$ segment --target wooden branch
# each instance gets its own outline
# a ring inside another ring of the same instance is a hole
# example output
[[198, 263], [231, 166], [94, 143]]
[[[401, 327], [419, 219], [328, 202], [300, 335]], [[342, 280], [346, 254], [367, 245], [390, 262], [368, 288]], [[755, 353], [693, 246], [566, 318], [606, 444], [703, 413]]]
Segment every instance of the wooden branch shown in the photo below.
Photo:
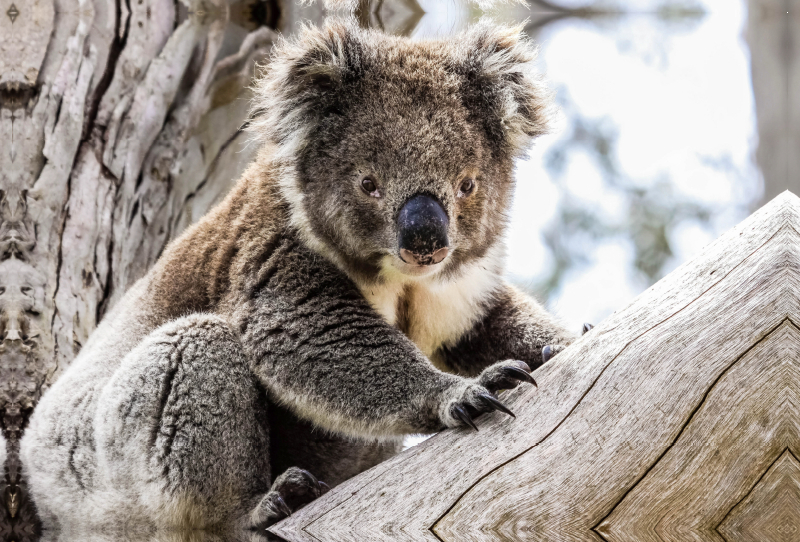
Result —
[[681, 267], [600, 324], [535, 374], [540, 389], [516, 389], [504, 398], [518, 416], [513, 420], [496, 413], [479, 419], [480, 432], [449, 430], [346, 482], [270, 530], [290, 542], [377, 541], [591, 540], [615, 542], [683, 540], [711, 541], [738, 540], [783, 541], [781, 528], [800, 525], [797, 458], [800, 454], [800, 228], [800, 199], [786, 192], [705, 249], [697, 259]]

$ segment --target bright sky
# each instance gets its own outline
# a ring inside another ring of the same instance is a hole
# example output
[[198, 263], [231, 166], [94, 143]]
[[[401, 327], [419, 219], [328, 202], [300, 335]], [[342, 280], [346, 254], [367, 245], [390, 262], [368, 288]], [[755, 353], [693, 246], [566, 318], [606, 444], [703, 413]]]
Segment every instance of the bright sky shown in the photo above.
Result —
[[[630, 16], [608, 30], [580, 24], [567, 24], [543, 37], [541, 61], [552, 86], [566, 89], [580, 112], [590, 118], [610, 117], [619, 133], [617, 158], [623, 171], [646, 184], [667, 174], [676, 190], [699, 202], [711, 204], [721, 209], [709, 224], [682, 223], [671, 235], [677, 253], [671, 266], [678, 266], [747, 214], [746, 202], [752, 201], [759, 187], [751, 156], [756, 144], [755, 119], [747, 49], [742, 37], [746, 13], [739, 1], [724, 0], [707, 3], [709, 13], [696, 28], [670, 34], [658, 28], [654, 17]], [[568, 277], [561, 292], [549, 304], [574, 327], [583, 321], [598, 321], [615, 310], [624, 306], [646, 286], [632, 274], [633, 249], [624, 242], [615, 241], [596, 247], [589, 266]], [[530, 243], [546, 225], [547, 217], [527, 211], [532, 208], [556, 207], [559, 201], [542, 196], [556, 192], [541, 163], [549, 142], [543, 141], [528, 161], [519, 165], [519, 186], [509, 238], [509, 274], [534, 277], [547, 269], [548, 255], [541, 241]], [[568, 188], [566, 197], [585, 198], [609, 214], [626, 212], [625, 202], [606, 188], [591, 159], [578, 157], [569, 164], [563, 181]], [[749, 183], [702, 164], [701, 157], [727, 157]], [[529, 186], [523, 186], [522, 179], [530, 179]]]

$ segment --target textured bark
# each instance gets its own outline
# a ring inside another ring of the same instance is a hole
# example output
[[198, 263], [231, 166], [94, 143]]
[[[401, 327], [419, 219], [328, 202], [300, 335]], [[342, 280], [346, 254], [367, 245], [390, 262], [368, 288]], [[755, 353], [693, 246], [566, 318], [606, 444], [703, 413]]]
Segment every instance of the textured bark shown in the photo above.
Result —
[[269, 530], [291, 542], [400, 541], [577, 541], [638, 542], [642, 541], [785, 542], [797, 540], [800, 514], [800, 312], [800, 199], [786, 192], [706, 248], [700, 256], [674, 271], [535, 372], [539, 388], [514, 389], [503, 400], [516, 414], [515, 420], [495, 413], [476, 420], [480, 431], [448, 430], [337, 487]]
[[275, 35], [272, 27], [293, 23], [296, 15], [285, 9], [281, 20], [277, 1], [227, 3], [223, 0], [187, 0], [186, 6], [169, 0], [35, 0], [24, 2], [0, 1], [0, 193], [0, 400], [2, 428], [8, 445], [0, 536], [23, 541], [35, 535], [35, 518], [26, 497], [17, 454], [18, 442], [27, 418], [41, 394], [71, 362], [104, 313], [155, 261], [167, 241], [210, 208], [227, 190], [253, 155], [240, 128], [247, 115], [247, 93], [255, 62], [266, 54]]

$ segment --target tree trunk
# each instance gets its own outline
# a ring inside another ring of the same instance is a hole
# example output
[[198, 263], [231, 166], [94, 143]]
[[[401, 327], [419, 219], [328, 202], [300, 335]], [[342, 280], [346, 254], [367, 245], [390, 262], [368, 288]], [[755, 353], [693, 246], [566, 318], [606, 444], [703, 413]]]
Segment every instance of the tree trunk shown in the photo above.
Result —
[[153, 264], [168, 241], [202, 214], [227, 191], [254, 153], [241, 129], [248, 110], [247, 90], [256, 60], [266, 54], [279, 26], [292, 24], [297, 14], [280, 8], [277, 0], [243, 0], [229, 5], [223, 0], [188, 0], [186, 5], [167, 0], [0, 0], [0, 175], [0, 392], [1, 422], [8, 449], [0, 535], [17, 540], [31, 539], [35, 533], [35, 517], [25, 495], [17, 447], [29, 413], [42, 393], [71, 362], [104, 313]]
[[764, 192], [763, 201], [769, 201], [782, 191], [788, 189], [800, 195], [800, 81], [800, 10], [795, 0], [749, 0], [747, 37], [751, 58], [751, 69], [757, 118], [759, 143], [756, 158], [764, 180]]

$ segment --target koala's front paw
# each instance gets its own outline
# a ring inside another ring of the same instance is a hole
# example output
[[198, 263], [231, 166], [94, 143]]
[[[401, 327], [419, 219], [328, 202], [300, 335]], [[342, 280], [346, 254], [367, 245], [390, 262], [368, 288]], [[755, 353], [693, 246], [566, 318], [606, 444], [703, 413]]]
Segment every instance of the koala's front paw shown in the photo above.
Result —
[[308, 471], [292, 466], [277, 478], [268, 492], [260, 501], [250, 515], [250, 527], [258, 529], [263, 529], [270, 526], [287, 517], [293, 512], [330, 490], [327, 485], [319, 481]]
[[513, 413], [493, 394], [499, 390], [515, 388], [521, 381], [537, 385], [531, 374], [529, 366], [521, 361], [505, 361], [487, 367], [478, 378], [458, 390], [455, 397], [446, 402], [442, 416], [445, 426], [450, 427], [468, 426], [477, 431], [473, 418], [483, 413], [488, 413], [497, 410], [514, 417]]

